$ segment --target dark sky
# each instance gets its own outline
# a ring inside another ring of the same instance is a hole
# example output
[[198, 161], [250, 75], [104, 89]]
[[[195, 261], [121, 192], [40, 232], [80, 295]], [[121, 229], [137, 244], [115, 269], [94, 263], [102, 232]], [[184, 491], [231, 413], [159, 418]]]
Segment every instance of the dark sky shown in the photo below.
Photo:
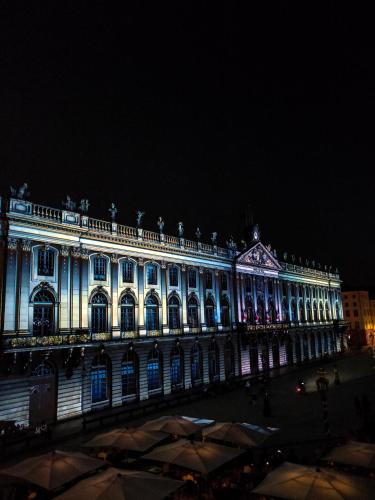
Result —
[[107, 219], [110, 202], [117, 203], [120, 223], [135, 225], [135, 209], [146, 210], [145, 227], [155, 230], [157, 216], [164, 216], [166, 233], [177, 234], [177, 221], [183, 220], [188, 238], [199, 224], [207, 241], [212, 231], [218, 231], [222, 245], [231, 233], [239, 238], [243, 224], [242, 214], [250, 204], [265, 241], [275, 248], [339, 267], [345, 285], [375, 286], [374, 245], [374, 53], [372, 16], [355, 3], [346, 11], [340, 2], [324, 2], [322, 9], [307, 2], [227, 2], [222, 9], [220, 3], [196, 2], [123, 2], [122, 8], [104, 2], [62, 2], [63, 7], [56, 9], [56, 3], [27, 2], [24, 7], [0, 12], [0, 144], [1, 192], [6, 193], [9, 186], [28, 181], [32, 200], [57, 207], [68, 193], [73, 199], [90, 198], [90, 216]]

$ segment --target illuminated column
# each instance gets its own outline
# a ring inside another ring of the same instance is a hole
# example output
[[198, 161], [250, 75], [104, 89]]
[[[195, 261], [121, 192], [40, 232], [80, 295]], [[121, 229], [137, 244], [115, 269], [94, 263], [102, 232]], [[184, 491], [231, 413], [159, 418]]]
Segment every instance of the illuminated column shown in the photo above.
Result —
[[215, 288], [216, 308], [216, 318], [218, 332], [222, 330], [221, 317], [221, 307], [220, 286], [220, 275], [218, 270], [215, 270], [214, 274], [215, 284]]
[[252, 286], [253, 304], [255, 317], [257, 317], [257, 294], [256, 277], [254, 276], [251, 277], [252, 282]]
[[186, 266], [183, 264], [181, 267], [181, 283], [182, 305], [182, 324], [183, 332], [185, 333], [189, 333], [189, 327], [187, 317], [187, 277]]
[[70, 305], [69, 296], [70, 278], [70, 274], [69, 247], [65, 246], [60, 247], [59, 264], [59, 299], [60, 303], [59, 320], [59, 329], [61, 333], [66, 333], [70, 332]]
[[306, 285], [304, 285], [302, 286], [303, 300], [303, 306], [305, 321], [307, 321], [307, 310], [306, 305], [307, 301], [306, 296]]
[[81, 262], [80, 261], [81, 253], [80, 248], [74, 247], [71, 253], [72, 257], [71, 262], [71, 292], [70, 297], [71, 305], [70, 309], [71, 325], [71, 329], [75, 330], [80, 328], [80, 266]]
[[240, 295], [241, 315], [241, 321], [244, 321], [244, 311], [246, 311], [246, 301], [245, 296], [246, 298], [245, 287], [245, 283], [244, 285], [245, 280], [245, 276], [242, 272], [240, 275]]
[[232, 329], [236, 329], [236, 299], [238, 302], [238, 297], [236, 297], [235, 288], [235, 273], [232, 271], [228, 273], [229, 277], [230, 298], [231, 316], [231, 325]]
[[241, 280], [241, 276], [238, 272], [233, 275], [235, 276], [237, 295], [237, 305], [238, 317], [238, 321], [241, 322], [243, 321], [243, 316], [242, 299]]
[[137, 273], [138, 279], [138, 327], [140, 336], [145, 336], [146, 334], [145, 322], [144, 311], [144, 263], [143, 258], [138, 258], [138, 271]]
[[278, 321], [282, 321], [282, 298], [281, 285], [280, 280], [276, 279], [274, 282], [276, 299], [276, 304], [278, 315]]
[[89, 253], [87, 249], [81, 248], [81, 281], [81, 299], [80, 303], [81, 305], [80, 320], [80, 324], [82, 329], [88, 329], [88, 307], [89, 275]]
[[264, 292], [265, 308], [265, 315], [266, 321], [267, 323], [268, 313], [269, 313], [268, 306], [269, 297], [268, 288], [268, 279], [266, 278], [263, 279], [264, 288]]
[[22, 240], [21, 274], [20, 278], [19, 293], [18, 330], [20, 334], [25, 334], [29, 333], [29, 306], [30, 284], [30, 270], [31, 248], [31, 241], [26, 239]]
[[202, 332], [206, 330], [205, 315], [205, 302], [204, 281], [204, 269], [200, 267], [199, 268], [199, 289], [200, 311], [200, 320]]
[[165, 262], [161, 262], [161, 289], [162, 311], [162, 333], [164, 334], [168, 334], [169, 332], [168, 318], [167, 309], [167, 291], [166, 274], [167, 270], [166, 267], [167, 267]]
[[18, 240], [14, 238], [8, 238], [7, 245], [6, 270], [5, 302], [4, 319], [4, 333], [15, 333], [16, 317], [16, 296], [17, 292], [16, 288], [17, 278], [17, 254]]
[[289, 321], [292, 321], [292, 315], [291, 298], [291, 284], [289, 281], [287, 284], [287, 299], [289, 315]]
[[112, 338], [120, 338], [120, 331], [118, 319], [118, 256], [115, 254], [111, 254], [111, 288], [112, 310]]

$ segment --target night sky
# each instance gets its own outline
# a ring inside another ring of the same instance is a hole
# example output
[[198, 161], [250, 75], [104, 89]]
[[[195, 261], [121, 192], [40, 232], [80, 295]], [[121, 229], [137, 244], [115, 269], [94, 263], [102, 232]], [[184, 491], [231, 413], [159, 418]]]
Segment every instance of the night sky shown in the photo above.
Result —
[[375, 287], [374, 246], [374, 53], [372, 17], [356, 3], [346, 10], [340, 2], [325, 2], [319, 10], [315, 3], [267, 2], [227, 2], [224, 9], [219, 3], [197, 2], [123, 2], [121, 11], [108, 2], [58, 2], [66, 7], [56, 8], [57, 3], [26, 2], [24, 7], [0, 12], [0, 144], [1, 192], [7, 195], [9, 186], [29, 182], [31, 200], [59, 208], [67, 193], [75, 200], [88, 197], [91, 203], [89, 216], [109, 219], [108, 206], [117, 203], [119, 223], [135, 225], [135, 209], [146, 210], [144, 227], [155, 230], [158, 215], [165, 217], [165, 233], [177, 235], [177, 221], [183, 220], [187, 237], [192, 237], [198, 224], [208, 242], [212, 231], [217, 231], [222, 246], [231, 234], [239, 240], [244, 225], [243, 216], [249, 205], [260, 227], [263, 242], [277, 249], [339, 267], [345, 286]]

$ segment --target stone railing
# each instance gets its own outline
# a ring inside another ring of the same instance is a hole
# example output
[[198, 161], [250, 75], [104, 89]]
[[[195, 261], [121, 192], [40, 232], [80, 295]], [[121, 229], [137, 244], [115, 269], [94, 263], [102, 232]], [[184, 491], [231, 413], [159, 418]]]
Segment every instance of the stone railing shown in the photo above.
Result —
[[230, 258], [234, 256], [228, 249], [173, 236], [158, 233], [151, 231], [118, 224], [115, 222], [110, 222], [92, 218], [86, 215], [67, 210], [60, 210], [22, 200], [11, 198], [9, 204], [9, 214], [15, 214], [19, 216], [27, 216], [28, 219], [33, 219], [38, 220], [42, 219], [66, 225], [81, 227], [86, 231], [105, 235], [118, 236], [136, 240], [140, 240], [176, 248], [180, 247], [187, 251], [199, 252], [204, 254], [215, 255], [225, 258]]
[[326, 279], [330, 277], [330, 278], [339, 279], [339, 274], [325, 271], [308, 267], [304, 267], [299, 265], [279, 261], [280, 266], [281, 265], [282, 269], [300, 274], [307, 274], [311, 276], [317, 277], [321, 277]]

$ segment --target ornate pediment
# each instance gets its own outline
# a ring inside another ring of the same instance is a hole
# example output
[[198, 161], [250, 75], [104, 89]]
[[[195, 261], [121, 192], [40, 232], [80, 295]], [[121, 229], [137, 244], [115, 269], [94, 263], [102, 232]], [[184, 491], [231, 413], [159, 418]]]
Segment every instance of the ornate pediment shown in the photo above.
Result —
[[271, 251], [266, 248], [260, 241], [253, 246], [245, 251], [237, 257], [237, 263], [240, 264], [266, 268], [274, 270], [280, 270], [281, 268], [276, 258], [272, 255]]

